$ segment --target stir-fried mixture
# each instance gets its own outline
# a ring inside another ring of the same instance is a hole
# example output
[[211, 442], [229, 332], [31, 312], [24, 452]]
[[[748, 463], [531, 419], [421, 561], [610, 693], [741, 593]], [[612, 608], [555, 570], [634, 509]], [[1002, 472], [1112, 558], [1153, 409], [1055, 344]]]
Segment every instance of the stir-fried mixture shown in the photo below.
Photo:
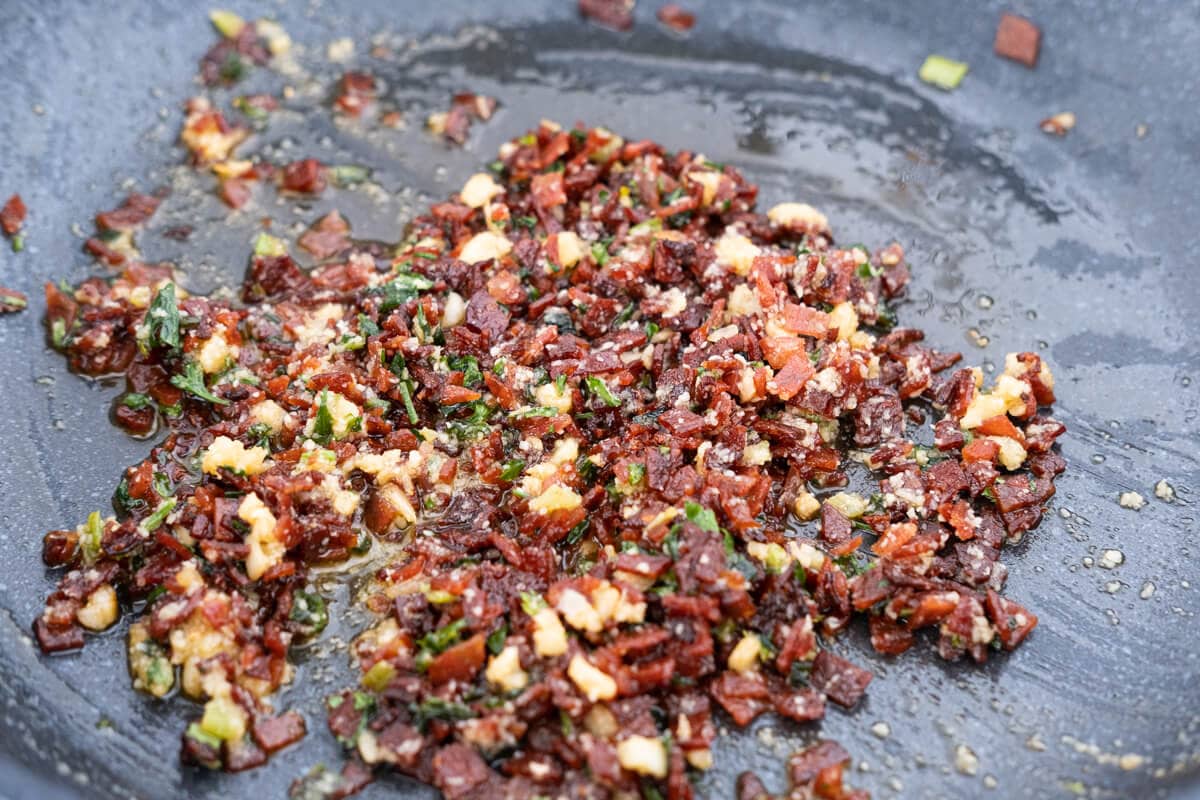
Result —
[[[712, 745], [724, 718], [741, 727], [769, 711], [802, 724], [859, 702], [873, 676], [838, 653], [837, 634], [861, 614], [876, 650], [893, 655], [926, 640], [947, 660], [1016, 648], [1037, 624], [1036, 615], [1004, 596], [1000, 549], [1037, 525], [1064, 462], [1051, 448], [1065, 428], [1041, 412], [1054, 399], [1052, 374], [1036, 353], [1011, 354], [994, 382], [900, 326], [888, 306], [909, 279], [901, 247], [835, 247], [826, 217], [794, 201], [755, 212], [756, 189], [733, 167], [608, 132], [546, 123], [501, 148], [499, 159], [413, 221], [395, 248], [357, 242], [335, 211], [294, 242], [260, 234], [238, 301], [190, 296], [168, 265], [144, 265], [121, 241], [158, 203], [141, 195], [100, 217], [93, 251], [120, 270], [72, 288], [46, 285], [50, 335], [81, 374], [127, 376], [115, 416], [132, 433], [167, 432], [148, 458], [127, 470], [114, 497], [117, 513], [46, 535], [45, 560], [65, 573], [34, 627], [43, 651], [73, 650], [132, 610], [127, 647], [134, 688], [160, 698], [177, 691], [204, 705], [182, 737], [184, 760], [214, 768], [245, 770], [306, 734], [301, 715], [273, 707], [272, 693], [293, 679], [292, 650], [321, 636], [330, 612], [311, 581], [314, 569], [382, 551], [389, 555], [356, 598], [375, 620], [351, 644], [355, 676], [327, 701], [329, 728], [348, 751], [343, 771], [312, 773], [292, 787], [296, 797], [346, 797], [386, 767], [434, 784], [448, 797], [692, 797], [691, 777], [713, 765]], [[277, 167], [234, 160], [241, 134], [211, 105], [193, 102], [183, 137], [196, 160], [230, 181], [275, 181], [281, 192], [319, 192], [332, 171], [313, 159]], [[828, 741], [793, 756], [788, 773], [799, 796], [865, 797], [841, 786], [846, 751]], [[307, 273], [289, 256], [298, 246], [321, 261]], [[848, 491], [850, 476], [870, 474], [871, 490]], [[764, 797], [761, 784], [746, 776], [741, 796]]]

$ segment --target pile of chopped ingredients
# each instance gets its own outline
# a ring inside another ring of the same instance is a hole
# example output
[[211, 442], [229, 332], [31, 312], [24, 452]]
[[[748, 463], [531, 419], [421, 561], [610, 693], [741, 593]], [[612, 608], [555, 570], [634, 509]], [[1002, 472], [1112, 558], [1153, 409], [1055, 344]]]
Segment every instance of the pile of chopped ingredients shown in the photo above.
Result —
[[[311, 584], [315, 567], [349, 561], [371, 549], [391, 554], [357, 597], [375, 619], [352, 643], [356, 685], [328, 698], [328, 727], [348, 751], [342, 773], [314, 772], [292, 787], [296, 797], [346, 797], [387, 767], [435, 785], [448, 797], [692, 797], [691, 777], [709, 767], [721, 714], [742, 727], [767, 711], [803, 724], [859, 702], [873, 676], [830, 649], [856, 613], [865, 616], [875, 650], [896, 655], [927, 639], [946, 660], [1015, 648], [1037, 624], [1037, 616], [1001, 594], [1006, 575], [999, 550], [1037, 525], [1065, 461], [1051, 448], [1065, 427], [1040, 412], [1054, 400], [1051, 372], [1035, 353], [1012, 354], [993, 384], [897, 323], [888, 305], [909, 280], [901, 248], [835, 247], [824, 215], [792, 201], [755, 213], [756, 189], [735, 168], [609, 132], [547, 123], [502, 147], [497, 162], [413, 221], [397, 247], [355, 242], [337, 211], [320, 220], [295, 244], [321, 261], [310, 273], [299, 268], [288, 242], [261, 233], [238, 301], [189, 295], [169, 265], [142, 264], [127, 241], [158, 205], [142, 195], [98, 217], [95, 251], [120, 273], [46, 291], [50, 336], [80, 374], [127, 376], [115, 416], [131, 433], [167, 435], [118, 485], [115, 517], [94, 513], [79, 528], [48, 533], [43, 556], [65, 573], [33, 628], [44, 652], [73, 650], [132, 610], [127, 651], [134, 687], [160, 699], [178, 690], [204, 707], [181, 739], [184, 760], [216, 769], [246, 770], [306, 734], [301, 715], [272, 708], [271, 694], [293, 679], [292, 650], [323, 633], [328, 602]], [[244, 132], [204, 101], [192, 102], [183, 137], [197, 162], [225, 180], [275, 179], [283, 192], [320, 192], [331, 170], [312, 159], [278, 167], [233, 158]], [[864, 798], [841, 784], [848, 754], [833, 742], [817, 743], [788, 762], [795, 797]], [[846, 492], [851, 471], [871, 472], [877, 492]], [[744, 776], [741, 797], [766, 796], [756, 778]]]

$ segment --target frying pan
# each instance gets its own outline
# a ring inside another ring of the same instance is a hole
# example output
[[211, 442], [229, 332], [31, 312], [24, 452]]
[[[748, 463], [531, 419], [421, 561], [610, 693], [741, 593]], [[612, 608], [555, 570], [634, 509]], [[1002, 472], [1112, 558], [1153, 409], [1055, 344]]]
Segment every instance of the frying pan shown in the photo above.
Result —
[[[891, 660], [873, 655], [859, 626], [835, 646], [878, 674], [863, 705], [803, 728], [769, 719], [719, 740], [715, 768], [699, 782], [701, 796], [730, 797], [736, 773], [752, 768], [778, 786], [787, 752], [819, 735], [841, 741], [856, 757], [849, 781], [878, 797], [1200, 797], [1200, 651], [1196, 443], [1200, 349], [1195, 253], [1200, 245], [1200, 4], [1178, 0], [1106, 3], [1014, 1], [1045, 30], [1042, 59], [1035, 71], [993, 57], [990, 42], [1002, 5], [959, 2], [812, 4], [688, 0], [700, 23], [687, 38], [664, 31], [652, 19], [658, 2], [643, 0], [632, 34], [616, 34], [581, 23], [570, 0], [412, 3], [361, 0], [340, 10], [319, 2], [238, 2], [243, 16], [272, 15], [314, 52], [339, 36], [391, 45], [395, 57], [372, 65], [408, 118], [407, 129], [376, 136], [334, 126], [325, 112], [290, 116], [268, 134], [267, 151], [370, 164], [388, 197], [349, 191], [265, 211], [286, 225], [340, 207], [362, 237], [395, 240], [415, 205], [455, 190], [502, 142], [548, 116], [568, 124], [580, 119], [736, 164], [761, 185], [763, 203], [805, 199], [826, 211], [841, 242], [904, 243], [915, 275], [900, 320], [926, 329], [932, 342], [994, 368], [1010, 350], [1037, 349], [1057, 373], [1068, 470], [1042, 527], [1006, 553], [1010, 594], [1038, 613], [1041, 625], [1021, 649], [981, 666], [943, 663], [925, 647]], [[180, 768], [175, 757], [187, 702], [154, 702], [131, 691], [125, 674], [122, 625], [90, 642], [84, 653], [45, 659], [32, 647], [28, 628], [53, 582], [39, 558], [41, 534], [105, 508], [120, 470], [150, 448], [110, 427], [106, 415], [117, 386], [76, 378], [44, 344], [39, 286], [46, 279], [78, 280], [93, 270], [77, 234], [130, 187], [172, 187], [162, 223], [226, 217], [226, 211], [176, 169], [180, 101], [192, 91], [196, 60], [212, 40], [204, 12], [164, 0], [87, 7], [71, 2], [8, 0], [0, 13], [0, 72], [6, 83], [0, 123], [0, 192], [21, 191], [31, 209], [24, 254], [0, 253], [0, 281], [35, 297], [28, 312], [0, 320], [0, 393], [6, 413], [0, 429], [0, 797], [282, 797], [290, 780], [317, 763], [338, 764], [337, 746], [323, 730], [319, 703], [345, 672], [344, 644], [361, 622], [345, 615], [302, 657], [297, 680], [279, 699], [307, 714], [311, 735], [257, 771], [231, 776]], [[190, 288], [201, 291], [240, 280], [257, 213], [176, 241], [149, 233], [141, 241], [145, 257], [179, 262]], [[449, 150], [420, 129], [423, 116], [465, 88], [499, 96], [503, 108], [462, 150]], [[916, 68], [931, 51], [969, 62], [972, 70], [956, 93], [940, 92], [917, 81]], [[1078, 127], [1061, 140], [1039, 132], [1037, 121], [1061, 110], [1077, 113]], [[386, 777], [362, 795], [430, 797], [428, 788]], [[1139, 512], [1117, 505], [1124, 490], [1149, 499]], [[1153, 496], [1161, 478], [1175, 488], [1173, 503]], [[975, 775], [964, 774], [963, 747], [977, 755]], [[1120, 550], [1123, 564], [1101, 568], [1107, 550]], [[314, 76], [328, 82], [340, 70], [326, 64]], [[329, 589], [344, 611], [347, 589]]]

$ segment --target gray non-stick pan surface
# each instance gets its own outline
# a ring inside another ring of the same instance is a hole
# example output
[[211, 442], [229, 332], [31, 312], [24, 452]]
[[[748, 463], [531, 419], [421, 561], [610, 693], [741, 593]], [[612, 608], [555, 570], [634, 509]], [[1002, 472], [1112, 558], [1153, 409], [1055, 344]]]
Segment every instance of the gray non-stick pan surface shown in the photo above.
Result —
[[[1010, 593], [1039, 614], [1041, 624], [1021, 649], [981, 666], [943, 663], [924, 646], [892, 660], [872, 654], [860, 626], [836, 646], [878, 674], [863, 704], [805, 729], [769, 719], [720, 739], [714, 770], [699, 782], [701, 796], [730, 798], [736, 773], [752, 768], [778, 786], [787, 752], [818, 735], [839, 740], [856, 756], [849, 780], [879, 798], [1194, 797], [1200, 762], [1200, 542], [1197, 538], [1200, 272], [1200, 4], [1178, 0], [1100, 3], [1013, 1], [1046, 31], [1036, 71], [996, 58], [990, 48], [1002, 4], [957, 2], [767, 3], [687, 0], [700, 22], [687, 38], [668, 33], [653, 21], [658, 0], [641, 0], [634, 32], [620, 35], [582, 23], [571, 0], [408, 3], [362, 0], [339, 7], [320, 2], [234, 3], [246, 17], [273, 14], [312, 53], [339, 37], [390, 42], [399, 56], [378, 68], [391, 98], [408, 111], [406, 130], [368, 137], [332, 126], [327, 113], [292, 121], [293, 133], [267, 134], [277, 156], [312, 154], [330, 163], [369, 163], [389, 198], [331, 191], [302, 209], [283, 205], [264, 210], [283, 221], [308, 220], [337, 204], [363, 237], [394, 240], [416, 204], [453, 191], [508, 138], [546, 118], [599, 124], [736, 164], [761, 184], [763, 206], [787, 199], [810, 201], [827, 213], [841, 242], [903, 243], [915, 277], [899, 316], [973, 363], [1001, 365], [1008, 351], [1038, 350], [1056, 371], [1068, 468], [1043, 526], [1006, 554]], [[198, 58], [212, 40], [204, 6], [164, 1], [91, 3], [8, 0], [0, 6], [0, 195], [20, 190], [31, 209], [24, 253], [0, 252], [0, 282], [31, 294], [29, 311], [0, 319], [0, 776], [0, 797], [281, 798], [291, 780], [318, 762], [337, 765], [339, 753], [321, 720], [320, 698], [338, 686], [346, 654], [324, 643], [309, 653], [281, 700], [307, 714], [311, 735], [255, 772], [224, 776], [177, 766], [178, 732], [195, 709], [180, 699], [159, 703], [130, 690], [123, 651], [124, 625], [90, 642], [83, 653], [47, 659], [30, 643], [29, 628], [54, 580], [40, 561], [41, 535], [108, 506], [120, 470], [150, 448], [110, 427], [107, 413], [118, 387], [75, 377], [44, 343], [40, 286], [46, 279], [79, 279], [95, 269], [80, 248], [94, 210], [111, 207], [129, 187], [172, 186], [165, 222], [226, 215], [169, 167], [182, 161], [175, 141]], [[147, 258], [178, 261], [197, 291], [240, 280], [257, 212], [181, 242], [148, 233], [141, 245]], [[422, 116], [465, 88], [496, 95], [503, 108], [462, 150], [450, 150], [422, 130]], [[931, 51], [970, 62], [970, 73], [956, 93], [943, 93], [917, 81], [917, 67]], [[1062, 110], [1076, 113], [1079, 125], [1061, 140], [1038, 131], [1039, 120]], [[429, 789], [386, 777], [362, 795], [428, 797]], [[1137, 491], [1149, 501], [1139, 512], [1117, 505], [1123, 491]], [[1164, 478], [1176, 491], [1173, 503], [1154, 496], [1154, 485]], [[325, 639], [349, 639], [356, 623], [343, 620]], [[965, 747], [978, 757], [974, 776], [963, 772]], [[1122, 553], [1123, 564], [1102, 569], [1108, 549]]]

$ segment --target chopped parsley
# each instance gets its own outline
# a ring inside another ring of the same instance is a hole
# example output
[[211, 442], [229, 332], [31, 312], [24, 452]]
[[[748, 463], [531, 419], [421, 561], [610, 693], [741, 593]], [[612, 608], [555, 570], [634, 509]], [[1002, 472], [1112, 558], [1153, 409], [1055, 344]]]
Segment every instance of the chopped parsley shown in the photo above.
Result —
[[610, 407], [617, 407], [621, 405], [621, 401], [616, 397], [612, 393], [603, 379], [595, 376], [587, 376], [585, 379], [585, 384], [588, 390], [593, 396], [597, 397]]
[[168, 282], [155, 295], [148, 308], [145, 317], [146, 343], [149, 348], [161, 346], [173, 351], [179, 350], [181, 343], [181, 319], [177, 304], [175, 284]]
[[184, 373], [172, 376], [170, 383], [201, 400], [221, 405], [228, 405], [229, 401], [212, 393], [207, 387], [203, 370], [197, 362], [188, 360], [184, 367]]

